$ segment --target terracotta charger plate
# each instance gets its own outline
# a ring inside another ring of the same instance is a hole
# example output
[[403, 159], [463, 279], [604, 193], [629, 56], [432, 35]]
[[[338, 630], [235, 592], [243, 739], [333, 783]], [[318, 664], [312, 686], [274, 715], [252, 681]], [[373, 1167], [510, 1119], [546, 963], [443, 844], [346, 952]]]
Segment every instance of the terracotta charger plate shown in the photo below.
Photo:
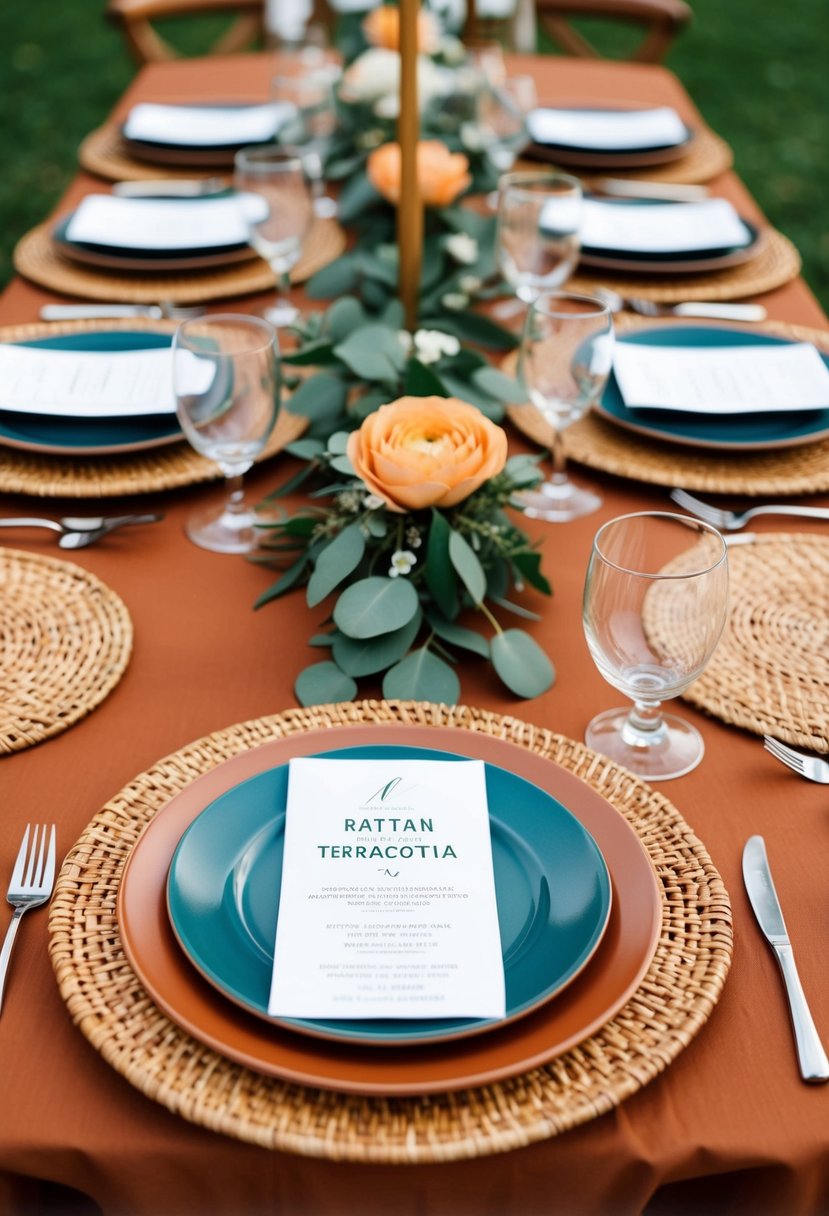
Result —
[[[635, 992], [654, 955], [661, 927], [661, 902], [656, 876], [642, 844], [623, 816], [597, 792], [559, 766], [512, 743], [458, 729], [387, 724], [348, 727], [299, 733], [238, 755], [193, 782], [155, 815], [132, 851], [119, 888], [118, 921], [126, 957], [157, 1006], [188, 1033], [226, 1057], [259, 1072], [301, 1084], [357, 1094], [401, 1095], [450, 1091], [489, 1083], [530, 1070], [569, 1050], [607, 1022]], [[378, 744], [428, 748], [487, 761], [536, 784], [561, 802], [593, 836], [608, 867], [614, 892], [608, 927], [590, 964], [559, 996], [514, 1023], [468, 1039], [409, 1047], [377, 1047], [326, 1041], [294, 1033], [241, 1010], [207, 983], [185, 957], [172, 932], [166, 905], [167, 871], [181, 835], [210, 802], [241, 782], [297, 756], [318, 754], [333, 748]]]

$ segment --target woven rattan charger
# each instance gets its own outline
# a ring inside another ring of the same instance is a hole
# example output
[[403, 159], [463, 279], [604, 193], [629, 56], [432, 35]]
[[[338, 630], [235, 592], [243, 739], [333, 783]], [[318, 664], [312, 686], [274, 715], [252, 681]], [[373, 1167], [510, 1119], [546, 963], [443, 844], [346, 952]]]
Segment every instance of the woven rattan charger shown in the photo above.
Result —
[[[0, 446], [0, 491], [39, 497], [96, 499], [166, 491], [220, 479], [222, 475], [217, 465], [199, 455], [186, 441], [150, 450], [118, 456], [99, 456], [89, 457], [44, 455]], [[37, 322], [0, 328], [0, 342], [19, 342], [65, 334], [107, 330], [175, 332], [174, 322], [127, 320], [46, 323]], [[307, 419], [291, 413], [283, 404], [274, 431], [260, 459], [268, 459], [301, 435], [308, 426]]]
[[[591, 414], [564, 431], [564, 445], [569, 458], [595, 470], [661, 486], [682, 486], [688, 490], [749, 496], [813, 494], [829, 490], [829, 440], [824, 439], [784, 449], [755, 452], [722, 452], [665, 442], [635, 434]], [[508, 417], [519, 431], [541, 447], [550, 447], [551, 427], [532, 405], [508, 407]], [[811, 342], [829, 352], [829, 333], [779, 322], [768, 322], [763, 331], [796, 341]], [[655, 327], [664, 322], [644, 320], [623, 315], [614, 318], [617, 333]], [[504, 360], [504, 370], [515, 370], [515, 355]]]
[[62, 732], [98, 706], [114, 688], [126, 669], [132, 649], [133, 626], [124, 603], [98, 578], [70, 562], [0, 547], [0, 755], [22, 750]]
[[[51, 954], [62, 994], [76, 1023], [112, 1066], [150, 1097], [193, 1122], [265, 1147], [342, 1160], [410, 1163], [454, 1160], [505, 1151], [551, 1137], [609, 1110], [658, 1075], [705, 1023], [722, 990], [732, 955], [730, 906], [721, 880], [702, 845], [669, 802], [627, 772], [579, 744], [513, 718], [462, 707], [451, 708], [417, 703], [363, 702], [287, 712], [222, 730], [174, 753], [131, 782], [92, 821], [65, 861], [50, 911]], [[600, 1032], [552, 1063], [512, 1080], [451, 1094], [412, 1098], [347, 1097], [267, 1078], [234, 1064], [188, 1036], [154, 1006], [127, 962], [112, 915], [124, 866], [146, 822], [196, 776], [233, 756], [274, 738], [362, 723], [402, 723], [461, 729], [510, 741], [565, 767], [592, 785], [625, 816], [650, 856], [661, 884], [662, 930], [654, 959], [635, 996]]]

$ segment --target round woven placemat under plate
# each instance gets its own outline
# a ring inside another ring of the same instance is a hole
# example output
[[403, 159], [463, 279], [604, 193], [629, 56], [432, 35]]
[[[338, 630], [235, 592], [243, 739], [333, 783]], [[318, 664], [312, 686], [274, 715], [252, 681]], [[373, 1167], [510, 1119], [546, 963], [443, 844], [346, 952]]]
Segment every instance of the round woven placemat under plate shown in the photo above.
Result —
[[[563, 164], [559, 167], [565, 172], [577, 173], [588, 187], [603, 178], [621, 178], [633, 181], [649, 181], [676, 184], [702, 184], [727, 171], [733, 165], [733, 154], [729, 145], [709, 128], [703, 126], [699, 128], [687, 154], [676, 160], [663, 164], [635, 169], [609, 168], [605, 170], [569, 167]], [[534, 172], [544, 168], [556, 168], [553, 155], [530, 159], [525, 154], [516, 164], [516, 169]], [[115, 147], [111, 138], [107, 141], [103, 138], [104, 128], [92, 135], [103, 137], [96, 140], [103, 154], [95, 157], [102, 169], [109, 163], [116, 164], [115, 159], [107, 160], [106, 143], [114, 153]]]
[[[729, 619], [715, 654], [701, 677], [683, 695], [684, 699], [722, 720], [761, 735], [770, 734], [792, 744], [829, 754], [829, 538], [805, 533], [777, 535], [760, 535], [753, 542], [729, 548]], [[679, 581], [666, 581], [654, 588], [659, 594], [649, 596], [647, 624], [649, 636], [657, 643], [683, 621], [683, 590]]]
[[74, 564], [52, 558], [0, 547], [0, 755], [23, 750], [67, 729], [99, 705], [120, 680], [131, 655], [133, 632], [131, 619], [121, 599], [96, 577]]
[[[134, 452], [119, 456], [96, 456], [46, 455], [0, 446], [0, 491], [37, 497], [95, 499], [165, 491], [220, 479], [222, 475], [217, 465], [198, 454], [185, 440], [143, 452]], [[72, 333], [121, 330], [129, 331], [144, 330], [172, 333], [177, 328], [174, 322], [126, 319], [122, 320], [72, 321], [53, 323], [36, 322], [0, 327], [0, 342], [17, 342]], [[258, 462], [274, 456], [303, 434], [308, 425], [308, 419], [291, 413], [283, 404], [274, 430]]]
[[232, 176], [232, 169], [224, 172], [220, 169], [156, 164], [141, 160], [133, 156], [127, 141], [122, 137], [120, 124], [107, 122], [84, 138], [78, 150], [78, 160], [81, 167], [91, 173], [110, 181], [149, 180], [161, 180], [185, 177], [196, 179], [220, 176]]
[[[51, 290], [92, 300], [151, 304], [170, 299], [177, 304], [194, 304], [275, 290], [273, 273], [265, 261], [257, 257], [245, 262], [204, 270], [184, 272], [148, 272], [99, 269], [71, 261], [60, 252], [51, 235], [53, 220], [36, 227], [21, 238], [14, 250], [13, 261], [17, 273]], [[346, 248], [345, 233], [336, 221], [318, 219], [305, 242], [302, 256], [291, 274], [292, 282], [301, 283], [339, 256]]]
[[[766, 495], [801, 495], [829, 491], [829, 440], [824, 439], [782, 449], [749, 452], [717, 451], [661, 441], [630, 432], [592, 413], [563, 432], [567, 457], [595, 470], [664, 487], [678, 486], [702, 492], [745, 495], [751, 497]], [[531, 404], [507, 407], [507, 416], [520, 432], [542, 447], [550, 447], [551, 427]], [[812, 342], [829, 351], [829, 333], [779, 322], [767, 322], [761, 331], [798, 341]], [[653, 327], [663, 322], [618, 316], [614, 319], [617, 332]], [[514, 354], [503, 362], [505, 372], [515, 368]], [[675, 318], [663, 324], [688, 323], [683, 319]]]
[[773, 228], [761, 228], [757, 252], [746, 262], [726, 269], [697, 273], [650, 276], [646, 274], [615, 273], [610, 270], [595, 271], [585, 265], [568, 281], [567, 288], [572, 291], [590, 293], [601, 287], [609, 288], [624, 296], [635, 297], [666, 304], [688, 301], [730, 301], [761, 294], [777, 288], [797, 277], [801, 267], [800, 256], [790, 240]]
[[[292, 710], [214, 733], [165, 758], [130, 783], [98, 813], [69, 854], [60, 874], [50, 912], [50, 951], [60, 988], [75, 1022], [108, 1062], [145, 1094], [193, 1122], [265, 1147], [342, 1160], [405, 1163], [447, 1161], [504, 1151], [546, 1139], [608, 1111], [662, 1072], [707, 1020], [721, 992], [731, 959], [731, 917], [727, 893], [705, 849], [672, 805], [635, 776], [579, 744], [514, 718], [469, 708], [380, 701]], [[636, 994], [602, 1030], [563, 1056], [524, 1075], [478, 1089], [409, 1099], [345, 1096], [267, 1078], [232, 1063], [187, 1035], [155, 1007], [126, 961], [113, 912], [124, 865], [146, 822], [195, 777], [234, 755], [274, 738], [314, 729], [378, 722], [446, 726], [508, 740], [569, 769], [594, 787], [622, 813], [639, 836], [654, 865], [660, 885], [663, 919], [656, 955]]]

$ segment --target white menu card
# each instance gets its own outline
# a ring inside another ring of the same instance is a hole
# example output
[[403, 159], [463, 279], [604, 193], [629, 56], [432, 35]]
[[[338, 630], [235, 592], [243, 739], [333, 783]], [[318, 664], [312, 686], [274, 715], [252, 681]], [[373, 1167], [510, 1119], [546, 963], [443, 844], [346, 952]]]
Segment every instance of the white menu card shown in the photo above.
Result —
[[294, 108], [288, 102], [241, 106], [194, 106], [153, 103], [140, 103], [132, 108], [124, 125], [124, 135], [131, 140], [194, 148], [229, 147], [266, 142], [274, 137], [285, 120], [292, 115]]
[[635, 151], [653, 148], [674, 146], [685, 141], [688, 136], [687, 129], [675, 110], [669, 107], [658, 107], [641, 110], [606, 110], [538, 108], [527, 116], [527, 126], [533, 142], [602, 151]]
[[633, 204], [584, 199], [580, 236], [583, 247], [634, 253], [681, 253], [747, 246], [751, 241], [752, 235], [730, 202], [723, 199], [711, 199], [698, 202]]
[[169, 347], [136, 351], [86, 352], [7, 345], [0, 345], [0, 409], [28, 414], [86, 418], [175, 414], [176, 405], [173, 389], [173, 354]]
[[496, 901], [483, 762], [477, 761], [299, 759], [290, 762], [283, 868], [269, 1013], [273, 1016], [359, 1018], [504, 1017], [505, 985]]
[[267, 202], [256, 194], [244, 194], [189, 200], [137, 199], [95, 194], [84, 197], [66, 228], [66, 238], [71, 241], [139, 251], [207, 250], [247, 244], [251, 224], [267, 214]]
[[806, 343], [762, 346], [734, 346], [710, 348], [659, 347], [630, 343], [617, 343], [614, 353], [614, 374], [624, 401], [628, 407], [666, 409], [703, 414], [734, 414], [812, 409], [829, 409], [829, 371], [814, 346]]

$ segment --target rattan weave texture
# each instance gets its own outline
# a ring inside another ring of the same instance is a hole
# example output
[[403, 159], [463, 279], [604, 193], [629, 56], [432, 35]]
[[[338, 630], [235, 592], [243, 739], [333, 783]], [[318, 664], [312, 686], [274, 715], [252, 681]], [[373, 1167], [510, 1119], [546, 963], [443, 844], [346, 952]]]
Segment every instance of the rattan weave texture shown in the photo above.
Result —
[[131, 655], [133, 632], [130, 616], [121, 599], [95, 576], [73, 564], [46, 556], [0, 547], [0, 756], [22, 750], [57, 734], [80, 720], [104, 700], [122, 677]]
[[[340, 1160], [406, 1163], [447, 1161], [505, 1151], [546, 1139], [604, 1113], [660, 1074], [706, 1022], [721, 992], [731, 959], [731, 915], [727, 893], [703, 846], [670, 803], [631, 774], [576, 743], [515, 718], [463, 707], [449, 708], [421, 703], [365, 702], [295, 710], [234, 726], [202, 739], [165, 758], [132, 781], [97, 814], [69, 854], [60, 875], [50, 913], [51, 955], [62, 995], [75, 1022], [105, 1059], [146, 1095], [193, 1122], [266, 1147]], [[349, 1097], [269, 1079], [231, 1063], [175, 1027], [154, 1005], [126, 963], [113, 910], [124, 865], [145, 824], [175, 794], [202, 772], [271, 738], [340, 725], [400, 721], [472, 731], [508, 740], [565, 766], [600, 791], [630, 822], [651, 858], [661, 886], [663, 925], [655, 957], [636, 995], [599, 1033], [552, 1063], [513, 1080], [462, 1092], [414, 1099]]]

